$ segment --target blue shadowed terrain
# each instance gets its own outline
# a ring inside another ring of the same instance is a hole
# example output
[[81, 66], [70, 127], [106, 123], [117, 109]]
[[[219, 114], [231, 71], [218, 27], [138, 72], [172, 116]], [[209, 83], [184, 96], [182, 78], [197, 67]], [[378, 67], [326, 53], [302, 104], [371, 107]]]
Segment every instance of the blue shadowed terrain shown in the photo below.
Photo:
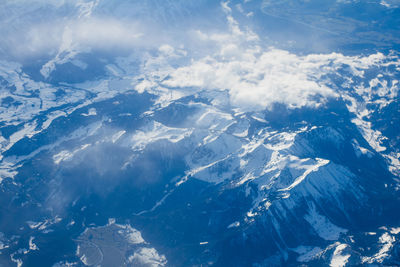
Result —
[[400, 81], [400, 0], [325, 0], [271, 1], [267, 0], [195, 1], [168, 0], [124, 1], [102, 0], [44, 1], [4, 1], [0, 5], [0, 208], [0, 266], [111, 266], [400, 266]]

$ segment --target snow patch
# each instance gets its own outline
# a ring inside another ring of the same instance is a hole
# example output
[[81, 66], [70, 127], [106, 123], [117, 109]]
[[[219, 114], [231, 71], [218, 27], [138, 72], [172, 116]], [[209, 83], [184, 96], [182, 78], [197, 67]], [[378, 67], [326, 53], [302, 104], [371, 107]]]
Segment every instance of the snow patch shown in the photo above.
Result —
[[316, 258], [318, 258], [323, 250], [319, 247], [300, 246], [292, 250], [300, 255], [301, 256], [298, 256], [296, 260], [299, 262], [308, 262]]
[[313, 203], [309, 209], [308, 214], [305, 215], [304, 218], [313, 228], [318, 235], [323, 239], [332, 241], [338, 239], [342, 233], [346, 233], [348, 231], [347, 230], [339, 227], [330, 222], [328, 218], [319, 214], [314, 204]]
[[384, 259], [388, 257], [389, 255], [390, 250], [391, 250], [396, 239], [388, 233], [383, 233], [380, 237], [378, 242], [382, 245], [379, 251], [374, 255], [370, 257], [363, 257], [362, 259], [362, 263], [370, 263], [368, 264], [377, 263], [382, 263]]
[[339, 244], [335, 249], [332, 256], [330, 264], [331, 267], [344, 267], [347, 263], [351, 255], [349, 254], [344, 254], [344, 250], [349, 246], [346, 244]]
[[132, 149], [136, 151], [140, 151], [144, 149], [148, 144], [155, 142], [159, 140], [167, 140], [173, 143], [176, 143], [191, 135], [193, 130], [189, 129], [181, 128], [176, 128], [168, 127], [156, 121], [152, 121], [152, 122], [142, 129], [137, 131], [132, 135], [131, 140], [132, 144]]
[[112, 143], [114, 143], [120, 139], [126, 132], [127, 131], [123, 130], [121, 131], [120, 131], [116, 133], [112, 136]]
[[97, 115], [97, 110], [94, 108], [90, 108], [88, 111], [88, 113], [83, 113], [80, 115], [85, 116], [87, 117], [88, 116], [93, 116]]
[[229, 227], [226, 228], [230, 229], [228, 228], [235, 228], [240, 226], [240, 222], [238, 221], [236, 221], [234, 222], [227, 226]]

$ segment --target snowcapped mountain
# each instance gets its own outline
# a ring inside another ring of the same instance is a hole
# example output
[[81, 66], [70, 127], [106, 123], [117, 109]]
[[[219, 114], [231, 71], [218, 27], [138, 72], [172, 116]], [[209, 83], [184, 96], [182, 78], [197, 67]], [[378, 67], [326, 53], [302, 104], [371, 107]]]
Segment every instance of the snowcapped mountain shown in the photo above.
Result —
[[[289, 1], [253, 1], [224, 2], [204, 1], [62, 1], [4, 2], [0, 13], [1, 33], [8, 38], [0, 42], [0, 236], [0, 266], [314, 266], [399, 265], [400, 212], [398, 207], [400, 186], [399, 97], [400, 61], [398, 51], [398, 26], [389, 26], [400, 10], [396, 1], [361, 3], [357, 1], [329, 1], [325, 6], [319, 1], [304, 1], [304, 7]], [[335, 39], [331, 44], [304, 48], [309, 41]], [[307, 36], [290, 35], [294, 28]], [[354, 14], [354, 8], [362, 8], [366, 14]], [[290, 36], [283, 43], [279, 31]], [[323, 19], [317, 26], [315, 19]]]

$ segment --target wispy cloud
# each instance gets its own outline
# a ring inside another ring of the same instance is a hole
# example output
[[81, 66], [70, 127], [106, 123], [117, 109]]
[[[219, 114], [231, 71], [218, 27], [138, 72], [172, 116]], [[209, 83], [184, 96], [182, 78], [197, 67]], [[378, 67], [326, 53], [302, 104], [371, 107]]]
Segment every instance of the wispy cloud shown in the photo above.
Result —
[[[28, 55], [43, 54], [47, 60], [40, 70], [43, 77], [48, 77], [57, 66], [73, 60], [79, 53], [101, 50], [118, 57], [118, 52], [125, 49], [133, 53], [142, 48], [143, 53], [136, 57], [143, 64], [135, 69], [140, 69], [140, 75], [146, 78], [135, 88], [141, 92], [148, 90], [154, 92], [155, 87], [172, 96], [171, 90], [179, 91], [179, 95], [192, 93], [199, 90], [226, 90], [229, 94], [231, 104], [245, 110], [260, 110], [269, 108], [275, 103], [282, 103], [290, 108], [305, 107], [319, 107], [329, 99], [339, 97], [338, 92], [332, 89], [325, 76], [336, 73], [337, 69], [345, 65], [356, 75], [362, 75], [363, 69], [378, 63], [386, 57], [380, 53], [369, 56], [345, 56], [337, 53], [301, 56], [284, 50], [266, 46], [263, 39], [248, 27], [241, 24], [234, 18], [235, 8], [228, 2], [221, 2], [220, 12], [225, 18], [225, 27], [207, 28], [195, 25], [164, 32], [144, 23], [142, 17], [119, 17], [115, 14], [96, 12], [99, 1], [74, 1], [68, 3], [69, 10], [65, 16], [57, 13], [42, 20], [35, 18], [32, 23], [24, 23], [25, 29], [7, 37], [16, 44], [9, 52]], [[115, 64], [127, 74], [134, 75], [130, 70], [119, 64], [117, 59]], [[130, 58], [126, 57], [124, 63]]]
[[[67, 62], [77, 55], [78, 53], [87, 52], [93, 49], [107, 50], [116, 49], [132, 49], [143, 43], [142, 40], [143, 33], [141, 32], [137, 23], [123, 23], [120, 21], [113, 19], [108, 19], [91, 18], [82, 20], [69, 22], [62, 28], [62, 35], [57, 37], [61, 39], [57, 53], [54, 58], [46, 63], [41, 70], [42, 76], [47, 77], [54, 70], [57, 64], [62, 64]], [[36, 47], [32, 50], [38, 50], [45, 46], [42, 42], [47, 41], [39, 38], [44, 35], [44, 31], [49, 29], [43, 28], [41, 29], [35, 29], [31, 37], [34, 40], [41, 40], [34, 43]]]
[[387, 57], [380, 53], [373, 54], [369, 56], [345, 56], [339, 53], [321, 54], [312, 54], [304, 56], [297, 55], [284, 50], [263, 46], [261, 38], [250, 29], [241, 27], [232, 15], [232, 10], [227, 2], [222, 2], [222, 8], [226, 15], [228, 31], [219, 33], [210, 33], [199, 31], [195, 34], [200, 42], [213, 43], [214, 50], [210, 49], [207, 55], [196, 60], [192, 60], [189, 64], [172, 69], [163, 77], [168, 77], [159, 84], [165, 87], [179, 89], [183, 91], [210, 90], [228, 91], [232, 105], [240, 108], [245, 111], [250, 111], [269, 109], [276, 103], [284, 104], [289, 108], [311, 107], [318, 108], [331, 98], [340, 98], [339, 92], [332, 88], [332, 81], [326, 77], [336, 75], [339, 69], [346, 68], [355, 76], [363, 77], [364, 71], [374, 66], [383, 66]]
[[4, 37], [0, 42], [0, 51], [14, 60], [21, 61], [32, 58], [50, 59], [42, 68], [41, 73], [46, 77], [55, 69], [57, 64], [62, 64], [71, 60], [79, 53], [97, 50], [114, 53], [123, 50], [132, 51], [138, 47], [151, 47], [154, 42], [155, 35], [150, 33], [150, 26], [143, 24], [139, 18], [120, 18], [111, 14], [96, 13], [96, 7], [99, 1], [85, 1], [77, 0], [68, 2], [60, 1], [34, 1], [27, 6], [26, 1], [7, 1], [0, 5], [4, 10], [0, 14], [0, 22], [3, 27], [0, 32]]
[[220, 34], [207, 34], [199, 31], [197, 33], [200, 40], [216, 42], [218, 48], [216, 52], [203, 58], [193, 62], [189, 65], [178, 68], [171, 72], [168, 79], [162, 82], [166, 87], [197, 88], [212, 90], [228, 90], [232, 104], [246, 110], [258, 110], [268, 108], [274, 103], [280, 103], [285, 104], [291, 108], [307, 106], [315, 107], [324, 103], [327, 98], [338, 96], [334, 91], [322, 83], [318, 82], [322, 61], [313, 61], [306, 57], [301, 57], [282, 50], [271, 48], [263, 48], [259, 37], [249, 29], [241, 29], [240, 24], [232, 17], [232, 11], [227, 2], [223, 2], [222, 7], [226, 15], [230, 31]]

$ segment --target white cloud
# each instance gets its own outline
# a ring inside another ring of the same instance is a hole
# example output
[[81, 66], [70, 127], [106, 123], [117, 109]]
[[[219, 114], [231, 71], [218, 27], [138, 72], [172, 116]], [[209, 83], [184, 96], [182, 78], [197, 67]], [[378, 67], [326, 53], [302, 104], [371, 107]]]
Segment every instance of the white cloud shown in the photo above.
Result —
[[[260, 53], [256, 50], [239, 51], [239, 48], [232, 45], [226, 45], [221, 50], [220, 58], [215, 58], [208, 57], [195, 62], [191, 65], [179, 68], [170, 74], [170, 78], [162, 83], [164, 85], [174, 87], [197, 87], [202, 89], [217, 90], [228, 90], [230, 94], [232, 104], [246, 110], [256, 110], [268, 108], [274, 103], [282, 103], [288, 105], [290, 108], [308, 106], [317, 106], [324, 102], [325, 98], [338, 96], [335, 92], [323, 84], [317, 82], [316, 76], [318, 73], [319, 65], [316, 66], [308, 64], [304, 57], [299, 57], [282, 50], [274, 49], [270, 49], [264, 52]], [[239, 58], [235, 58], [226, 60], [220, 59], [227, 55], [228, 50], [230, 54], [243, 55]]]
[[[300, 56], [286, 51], [273, 48], [264, 47], [260, 37], [248, 28], [241, 26], [232, 15], [232, 10], [228, 2], [221, 2], [221, 8], [226, 17], [227, 30], [219, 31], [215, 29], [180, 31], [176, 38], [154, 42], [157, 30], [152, 30], [138, 21], [122, 19], [116, 16], [104, 17], [94, 12], [98, 1], [75, 1], [74, 4], [79, 12], [75, 12], [73, 17], [61, 18], [57, 16], [46, 19], [44, 24], [33, 23], [20, 43], [25, 53], [32, 54], [45, 51], [53, 57], [42, 67], [41, 74], [47, 78], [57, 65], [72, 61], [84, 68], [85, 64], [73, 59], [81, 52], [99, 49], [107, 50], [112, 52], [128, 48], [133, 51], [139, 47], [144, 47], [139, 59], [144, 63], [139, 67], [144, 80], [134, 87], [140, 92], [160, 87], [173, 87], [186, 94], [200, 90], [226, 90], [229, 94], [231, 104], [245, 110], [260, 110], [271, 107], [273, 103], [282, 103], [290, 108], [303, 107], [317, 107], [324, 104], [328, 99], [339, 97], [338, 93], [331, 88], [332, 84], [324, 75], [334, 74], [345, 65], [355, 76], [363, 77], [365, 69], [381, 64], [387, 57], [379, 53], [368, 56], [345, 56], [337, 53]], [[152, 53], [158, 49], [158, 54], [155, 58]], [[172, 95], [171, 90], [164, 90], [168, 95]], [[153, 52], [147, 53], [154, 48]]]
[[91, 1], [87, 2], [83, 1], [79, 1], [76, 5], [78, 8], [79, 6], [79, 17], [90, 17], [94, 8], [98, 5], [99, 1], [100, 0], [94, 0], [96, 1]]
[[[62, 64], [67, 62], [74, 58], [78, 53], [95, 49], [131, 48], [140, 45], [142, 35], [137, 24], [132, 22], [130, 23], [124, 23], [115, 19], [97, 18], [87, 18], [74, 21], [70, 21], [63, 27], [61, 36], [55, 36], [55, 38], [61, 38], [57, 54], [41, 68], [41, 72], [44, 77], [48, 77], [51, 72], [55, 69], [57, 64]], [[45, 31], [54, 32], [53, 27], [62, 28], [60, 25], [49, 26], [45, 27], [42, 26], [32, 29], [30, 37], [33, 41], [29, 43], [33, 44], [32, 50], [39, 50], [46, 45], [42, 37], [46, 35]], [[90, 11], [84, 9], [84, 17], [88, 16]]]
[[153, 248], [149, 248], [143, 247], [145, 248], [140, 248], [139, 250], [135, 251], [134, 255], [129, 257], [129, 262], [142, 265], [145, 266], [151, 266], [153, 267], [166, 266], [167, 262], [167, 261], [164, 255], [159, 255], [157, 251]]
[[5, 37], [0, 42], [0, 51], [17, 60], [24, 60], [32, 58], [47, 58], [51, 57], [41, 70], [42, 75], [46, 77], [55, 69], [57, 64], [62, 64], [72, 60], [80, 53], [98, 50], [115, 53], [117, 51], [133, 51], [139, 47], [158, 47], [154, 43], [154, 35], [148, 34], [152, 26], [146, 25], [138, 17], [124, 18], [95, 10], [100, 0], [46, 1], [36, 0], [28, 4], [24, 1], [8, 1], [0, 4], [2, 11], [0, 15], [0, 22], [2, 26], [0, 33]]
[[246, 110], [258, 110], [268, 108], [274, 103], [282, 103], [287, 105], [291, 108], [307, 106], [317, 106], [324, 102], [328, 97], [337, 97], [336, 93], [325, 85], [317, 81], [321, 60], [314, 62], [315, 58], [300, 57], [285, 51], [272, 48], [264, 49], [259, 45], [259, 37], [248, 29], [242, 30], [236, 20], [232, 17], [230, 8], [225, 1], [222, 6], [227, 18], [229, 30], [228, 32], [207, 34], [197, 30], [197, 35], [200, 41], [215, 42], [218, 48], [215, 53], [193, 62], [189, 65], [178, 68], [169, 73], [169, 79], [162, 81], [162, 86], [182, 88], [217, 90], [228, 90], [232, 104]]
[[282, 50], [271, 48], [262, 48], [257, 35], [249, 29], [241, 29], [239, 24], [232, 16], [232, 11], [227, 2], [222, 2], [222, 8], [226, 15], [228, 26], [228, 32], [208, 34], [200, 31], [195, 32], [199, 41], [215, 43], [217, 49], [204, 58], [192, 61], [189, 65], [173, 69], [169, 74], [169, 78], [161, 82], [162, 86], [181, 88], [216, 90], [229, 90], [231, 104], [245, 110], [260, 110], [271, 107], [272, 103], [280, 103], [285, 104], [290, 108], [309, 106], [316, 107], [324, 103], [327, 98], [339, 96], [325, 84], [318, 81], [321, 75], [321, 67], [332, 59], [317, 55], [301, 57]]
[[[46, 4], [56, 6], [58, 7], [64, 5], [66, 1], [64, 0], [30, 0], [30, 4]], [[11, 4], [15, 5], [22, 4], [26, 4], [26, 0], [4, 0], [3, 4]]]
[[398, 59], [392, 59], [380, 53], [373, 54], [368, 56], [346, 56], [337, 53], [325, 54], [312, 54], [304, 56], [299, 56], [280, 49], [271, 48], [263, 49], [257, 45], [247, 45], [232, 43], [220, 44], [220, 50], [212, 56], [208, 56], [193, 62], [189, 65], [177, 68], [169, 73], [169, 78], [162, 82], [163, 86], [192, 90], [196, 89], [203, 90], [227, 90], [230, 95], [231, 104], [245, 110], [260, 110], [270, 108], [273, 103], [286, 104], [288, 108], [309, 107], [318, 107], [326, 102], [330, 98], [338, 98], [340, 94], [331, 88], [332, 82], [325, 76], [336, 75], [339, 69], [346, 68], [353, 77], [364, 78], [364, 71], [374, 66], [383, 67], [389, 64], [398, 64]]
[[249, 29], [241, 29], [239, 23], [232, 17], [228, 2], [223, 2], [222, 6], [227, 18], [229, 28], [229, 32], [208, 34], [200, 31], [195, 32], [199, 41], [208, 42], [213, 42], [217, 48], [214, 52], [197, 60], [192, 60], [190, 64], [173, 69], [168, 75], [168, 79], [161, 82], [162, 86], [192, 90], [225, 90], [229, 92], [231, 104], [245, 111], [261, 110], [271, 108], [274, 103], [286, 104], [288, 108], [309, 107], [318, 107], [324, 104], [330, 98], [337, 98], [340, 94], [331, 88], [332, 82], [325, 76], [337, 74], [338, 69], [345, 68], [354, 76], [363, 77], [365, 70], [375, 66], [384, 66], [387, 57], [381, 53], [374, 54], [367, 56], [346, 56], [337, 53], [323, 54], [313, 54], [301, 56], [279, 49], [262, 47], [258, 36]]

